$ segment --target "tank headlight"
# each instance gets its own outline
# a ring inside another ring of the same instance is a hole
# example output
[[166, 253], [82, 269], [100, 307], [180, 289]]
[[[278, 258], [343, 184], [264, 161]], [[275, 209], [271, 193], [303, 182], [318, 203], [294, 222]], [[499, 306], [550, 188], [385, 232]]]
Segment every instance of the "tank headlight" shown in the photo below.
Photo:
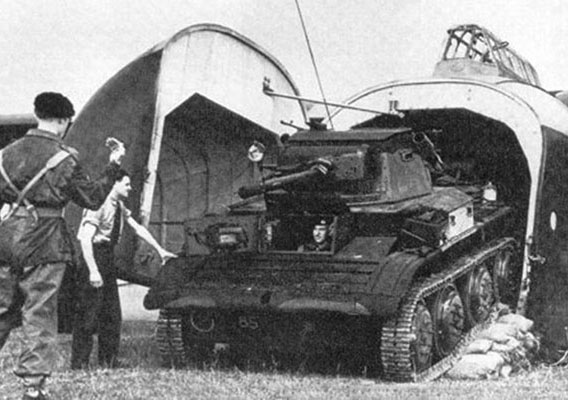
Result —
[[263, 160], [266, 149], [264, 145], [260, 142], [256, 141], [255, 140], [248, 150], [248, 154], [247, 155], [250, 161], [257, 163], [262, 161]]

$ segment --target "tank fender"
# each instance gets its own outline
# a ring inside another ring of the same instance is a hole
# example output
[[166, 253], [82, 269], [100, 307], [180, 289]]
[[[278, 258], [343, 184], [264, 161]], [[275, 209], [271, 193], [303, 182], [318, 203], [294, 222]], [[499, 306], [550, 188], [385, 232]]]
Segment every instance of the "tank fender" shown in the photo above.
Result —
[[193, 257], [181, 256], [174, 259], [170, 259], [159, 271], [152, 285], [144, 298], [143, 304], [145, 308], [150, 310], [163, 308], [168, 303], [182, 296], [182, 290], [185, 284], [193, 280], [196, 273], [205, 264], [207, 260], [206, 256]]
[[425, 258], [419, 254], [404, 252], [395, 252], [386, 257], [383, 262], [378, 263], [375, 269], [371, 274], [367, 288], [369, 295], [362, 297], [360, 303], [376, 315], [383, 316], [394, 314], [397, 310], [401, 300], [411, 286], [415, 274], [419, 267], [425, 263]]

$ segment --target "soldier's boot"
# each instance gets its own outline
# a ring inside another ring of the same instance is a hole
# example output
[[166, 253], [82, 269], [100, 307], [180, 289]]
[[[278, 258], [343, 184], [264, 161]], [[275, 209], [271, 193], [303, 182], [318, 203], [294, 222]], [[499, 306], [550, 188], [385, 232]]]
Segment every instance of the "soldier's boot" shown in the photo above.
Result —
[[46, 391], [40, 388], [36, 387], [26, 387], [23, 395], [22, 400], [49, 400], [49, 397], [47, 395]]
[[24, 392], [22, 400], [49, 400], [47, 393], [44, 388], [45, 381], [45, 377], [37, 377], [24, 377]]

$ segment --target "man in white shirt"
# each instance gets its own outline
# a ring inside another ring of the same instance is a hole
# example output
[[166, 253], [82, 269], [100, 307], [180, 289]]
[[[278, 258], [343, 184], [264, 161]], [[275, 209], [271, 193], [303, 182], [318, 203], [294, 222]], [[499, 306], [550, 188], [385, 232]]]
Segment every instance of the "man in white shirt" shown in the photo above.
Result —
[[81, 245], [82, 255], [78, 270], [79, 292], [78, 309], [75, 318], [73, 334], [71, 369], [87, 368], [93, 344], [93, 335], [98, 332], [98, 364], [109, 367], [116, 367], [120, 340], [121, 312], [117, 281], [117, 269], [114, 263], [114, 246], [118, 242], [124, 223], [132, 227], [137, 236], [149, 243], [158, 253], [163, 263], [167, 260], [178, 256], [161, 247], [148, 230], [134, 220], [123, 202], [128, 196], [131, 189], [130, 179], [126, 171], [122, 171], [101, 208], [95, 211], [85, 209], [77, 236]]

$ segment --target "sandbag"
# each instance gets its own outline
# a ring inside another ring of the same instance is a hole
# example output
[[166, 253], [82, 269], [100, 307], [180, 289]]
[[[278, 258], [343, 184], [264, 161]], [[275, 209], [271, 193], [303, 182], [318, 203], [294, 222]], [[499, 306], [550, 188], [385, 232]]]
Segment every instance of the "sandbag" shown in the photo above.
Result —
[[497, 352], [500, 353], [504, 353], [506, 354], [511, 352], [518, 348], [522, 347], [521, 342], [518, 340], [514, 338], [510, 338], [507, 342], [503, 343], [493, 342], [491, 346], [491, 351]]
[[464, 354], [484, 354], [486, 353], [490, 350], [493, 343], [491, 340], [487, 339], [476, 339], [476, 340], [469, 344], [464, 351]]
[[490, 326], [484, 330], [479, 334], [478, 338], [491, 340], [495, 342], [502, 343], [506, 343], [512, 338], [516, 339], [520, 331], [515, 325], [502, 323], [495, 323]]
[[505, 364], [504, 358], [498, 353], [491, 351], [485, 354], [465, 354], [458, 362], [446, 375], [449, 379], [485, 379], [499, 376], [502, 368]]
[[529, 332], [527, 332], [527, 333], [523, 335], [522, 340], [523, 345], [525, 349], [526, 349], [530, 352], [536, 352], [539, 350], [540, 344], [539, 340], [535, 337], [533, 333]]
[[510, 375], [513, 369], [511, 365], [505, 364], [501, 369], [499, 375], [504, 378], [508, 378]]
[[520, 331], [524, 333], [529, 332], [532, 328], [534, 324], [533, 320], [528, 319], [523, 316], [519, 314], [508, 314], [500, 317], [496, 322], [501, 323], [510, 324], [516, 326]]

